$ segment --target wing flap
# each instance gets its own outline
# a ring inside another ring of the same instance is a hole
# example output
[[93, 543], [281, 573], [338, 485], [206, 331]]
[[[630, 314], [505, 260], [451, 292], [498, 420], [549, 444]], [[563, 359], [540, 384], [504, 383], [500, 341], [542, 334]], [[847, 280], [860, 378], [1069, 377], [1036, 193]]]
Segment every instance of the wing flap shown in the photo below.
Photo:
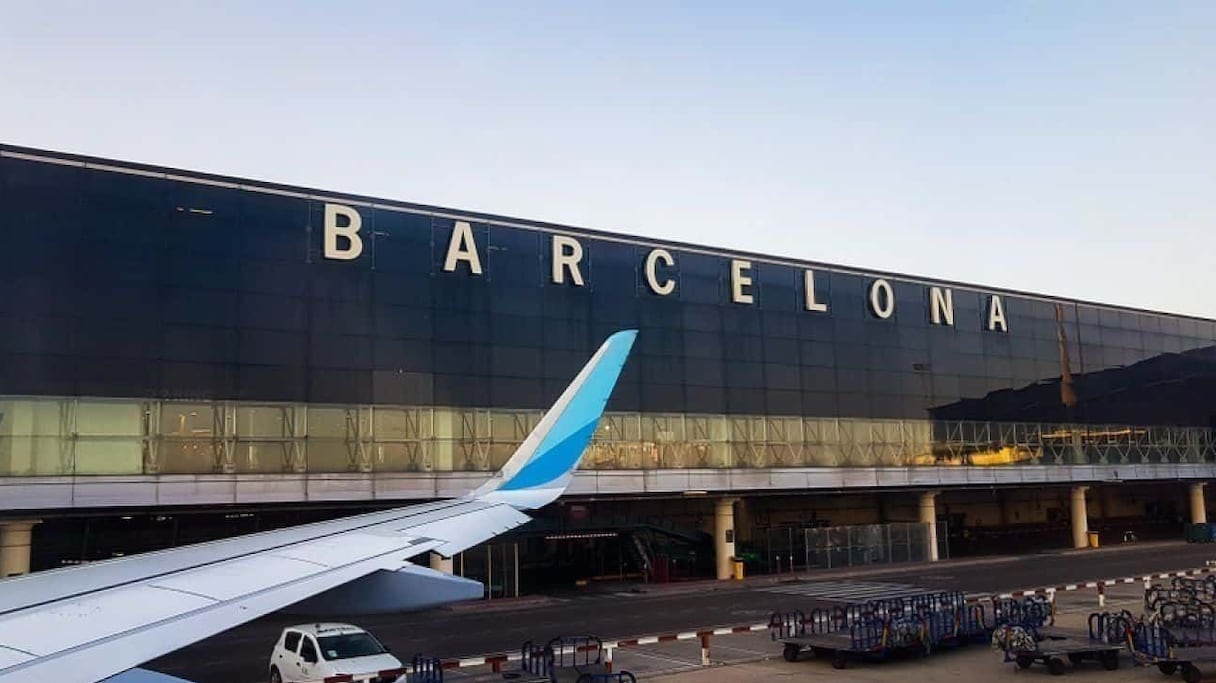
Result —
[[0, 670], [30, 661], [36, 657], [33, 654], [12, 649], [8, 647], [0, 646]]

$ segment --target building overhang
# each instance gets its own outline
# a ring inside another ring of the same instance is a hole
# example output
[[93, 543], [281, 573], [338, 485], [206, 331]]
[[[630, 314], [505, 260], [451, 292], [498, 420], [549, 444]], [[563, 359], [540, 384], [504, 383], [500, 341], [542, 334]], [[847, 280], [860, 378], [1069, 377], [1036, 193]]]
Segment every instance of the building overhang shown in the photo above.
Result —
[[[0, 478], [0, 512], [233, 505], [256, 505], [411, 501], [464, 496], [483, 482], [486, 474], [476, 472], [409, 473], [145, 475], [115, 476], [57, 476]], [[582, 470], [577, 473], [567, 495], [574, 498], [735, 494], [822, 491], [849, 491], [949, 489], [1216, 479], [1216, 463], [1143, 463], [1111, 465], [1030, 465], [995, 467], [817, 467], [749, 469]]]

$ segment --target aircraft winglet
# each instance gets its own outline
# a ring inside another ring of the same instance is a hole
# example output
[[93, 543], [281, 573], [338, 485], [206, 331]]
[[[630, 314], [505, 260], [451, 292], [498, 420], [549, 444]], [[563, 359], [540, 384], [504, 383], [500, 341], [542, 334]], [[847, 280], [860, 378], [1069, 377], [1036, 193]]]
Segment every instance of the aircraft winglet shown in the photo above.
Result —
[[564, 492], [589, 443], [637, 335], [637, 330], [625, 330], [613, 334], [604, 342], [499, 472], [472, 494], [474, 498], [504, 502], [521, 509], [536, 509], [554, 500]]

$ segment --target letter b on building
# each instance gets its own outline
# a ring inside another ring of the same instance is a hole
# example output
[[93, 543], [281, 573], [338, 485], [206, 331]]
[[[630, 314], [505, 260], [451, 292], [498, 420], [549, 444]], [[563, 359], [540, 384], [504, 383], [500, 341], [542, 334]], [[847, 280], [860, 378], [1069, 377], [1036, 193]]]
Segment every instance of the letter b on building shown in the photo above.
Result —
[[363, 250], [363, 242], [358, 233], [362, 225], [362, 218], [358, 211], [351, 207], [337, 204], [324, 204], [324, 232], [323, 241], [325, 258], [339, 260], [353, 260], [359, 257]]

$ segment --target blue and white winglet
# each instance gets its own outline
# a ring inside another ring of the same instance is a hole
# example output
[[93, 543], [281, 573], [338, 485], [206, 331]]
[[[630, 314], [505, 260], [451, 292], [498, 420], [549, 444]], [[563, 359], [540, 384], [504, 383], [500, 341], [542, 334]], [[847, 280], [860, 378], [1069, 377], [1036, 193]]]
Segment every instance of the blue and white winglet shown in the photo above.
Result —
[[469, 496], [179, 548], [0, 580], [0, 683], [133, 683], [149, 676], [135, 666], [278, 609], [306, 606], [311, 612], [339, 609], [346, 614], [402, 610], [482, 596], [481, 584], [437, 572], [407, 561], [431, 551], [448, 557], [529, 521], [520, 510], [535, 509], [555, 500], [566, 489], [590, 440], [634, 342], [636, 330], [615, 333], [605, 341], [500, 472]]
[[475, 499], [501, 501], [520, 509], [536, 509], [556, 500], [568, 487], [576, 467], [589, 444], [636, 337], [636, 330], [617, 332], [607, 339], [562, 394], [501, 470], [471, 495]]

